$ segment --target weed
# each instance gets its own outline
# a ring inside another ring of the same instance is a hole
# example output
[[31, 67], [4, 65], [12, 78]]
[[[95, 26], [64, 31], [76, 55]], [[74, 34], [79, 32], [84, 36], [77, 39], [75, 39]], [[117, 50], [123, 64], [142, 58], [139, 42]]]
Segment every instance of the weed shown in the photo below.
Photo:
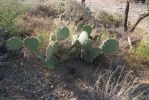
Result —
[[149, 46], [146, 45], [142, 43], [141, 43], [137, 46], [136, 51], [136, 53], [140, 56], [142, 57], [140, 58], [148, 58], [149, 56]]
[[26, 5], [24, 5], [18, 2], [11, 0], [1, 0], [0, 3], [0, 31], [4, 32], [5, 33], [10, 33], [16, 35], [17, 35], [18, 31], [20, 31], [21, 27], [20, 29], [20, 18], [28, 8], [28, 6]]
[[[138, 79], [133, 76], [132, 77], [132, 72], [128, 72], [124, 74], [123, 67], [122, 69], [118, 67], [115, 71], [111, 72], [106, 72], [103, 74], [99, 75], [99, 76], [97, 80], [95, 86], [95, 90], [93, 91], [97, 91], [93, 94], [97, 94], [99, 98], [98, 99], [100, 98], [100, 100], [142, 100], [146, 99], [147, 100], [148, 96], [149, 95], [145, 96], [144, 97], [144, 93], [147, 92], [148, 89], [144, 90], [146, 91], [143, 90], [143, 92], [139, 91], [138, 92], [140, 85], [141, 87], [141, 83], [138, 82]], [[118, 77], [115, 77], [116, 76]]]
[[104, 11], [100, 11], [97, 15], [96, 13], [96, 19], [100, 20], [104, 27], [108, 27], [107, 28], [115, 26], [113, 27], [119, 27], [120, 26], [122, 21], [122, 17], [120, 15], [116, 14], [118, 17], [111, 15]]

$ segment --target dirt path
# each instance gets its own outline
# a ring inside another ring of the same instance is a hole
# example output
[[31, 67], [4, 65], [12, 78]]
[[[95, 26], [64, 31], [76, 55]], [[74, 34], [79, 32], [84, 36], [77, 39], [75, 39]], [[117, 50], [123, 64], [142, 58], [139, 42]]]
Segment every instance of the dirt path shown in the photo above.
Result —
[[[113, 14], [118, 13], [124, 15], [125, 7], [126, 3], [125, 5], [125, 2], [122, 3], [118, 2], [114, 1], [116, 0], [86, 0], [87, 4], [86, 5], [90, 7], [93, 12], [97, 12], [103, 10], [109, 13]], [[137, 19], [139, 15], [144, 14], [144, 13], [146, 10], [144, 5], [140, 4], [134, 4], [134, 3], [130, 5], [129, 21], [132, 23], [134, 23]], [[146, 20], [148, 19], [144, 20], [140, 23], [138, 27], [142, 29], [146, 32], [149, 31], [148, 26], [149, 21]], [[82, 0], [76, 0], [79, 2]]]

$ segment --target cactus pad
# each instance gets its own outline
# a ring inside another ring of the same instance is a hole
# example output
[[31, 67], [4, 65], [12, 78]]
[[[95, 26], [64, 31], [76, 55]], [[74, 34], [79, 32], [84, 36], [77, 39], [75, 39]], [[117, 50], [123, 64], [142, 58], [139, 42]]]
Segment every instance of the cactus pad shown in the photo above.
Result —
[[88, 25], [84, 25], [86, 26], [83, 26], [83, 31], [86, 31], [89, 35], [92, 31], [92, 27]]
[[56, 38], [58, 41], [65, 40], [68, 36], [69, 38], [69, 29], [67, 27], [63, 27], [58, 29], [57, 28]]
[[71, 44], [73, 45], [77, 43], [76, 42], [78, 41], [78, 39], [77, 35], [73, 35], [72, 38]]
[[89, 38], [89, 37], [86, 31], [85, 31], [81, 32], [81, 33], [78, 39], [81, 44], [84, 44]]
[[28, 48], [32, 50], [36, 50], [37, 49], [39, 44], [39, 40], [37, 38], [33, 37], [28, 37], [24, 39], [24, 45]]
[[77, 32], [80, 32], [82, 30], [84, 23], [82, 22], [80, 23], [79, 24], [77, 28]]
[[82, 52], [84, 51], [81, 52], [82, 58], [86, 63], [92, 63], [95, 58], [101, 53], [101, 49], [97, 48], [92, 48], [87, 52]]
[[55, 41], [56, 41], [56, 35], [54, 34], [52, 34], [50, 38], [50, 40]]
[[8, 41], [7, 39], [6, 45], [9, 50], [17, 50], [21, 48], [23, 44], [23, 42], [20, 38], [14, 37], [10, 38]]
[[104, 46], [103, 44], [102, 49], [103, 53], [114, 53], [118, 51], [119, 45], [118, 41], [114, 39], [110, 39], [106, 41], [105, 40]]
[[40, 44], [43, 44], [45, 40], [44, 41], [44, 36], [42, 34], [38, 34], [40, 35], [37, 35], [37, 39], [38, 39]]
[[50, 69], [50, 70], [55, 68], [55, 64], [51, 61], [53, 60], [49, 60], [45, 59], [44, 64], [46, 68]]
[[93, 41], [89, 39], [85, 41], [83, 45], [82, 43], [82, 48], [86, 50], [90, 50], [88, 49], [92, 48], [93, 44]]
[[52, 59], [50, 58], [54, 55], [52, 54], [56, 54], [60, 49], [60, 45], [56, 42], [53, 44], [48, 46], [46, 50], [46, 58], [47, 60]]

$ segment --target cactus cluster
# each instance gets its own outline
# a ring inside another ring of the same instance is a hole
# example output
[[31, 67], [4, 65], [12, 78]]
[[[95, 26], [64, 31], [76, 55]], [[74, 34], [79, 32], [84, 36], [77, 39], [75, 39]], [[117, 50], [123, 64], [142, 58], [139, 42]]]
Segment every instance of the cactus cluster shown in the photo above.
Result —
[[49, 41], [49, 44], [46, 49], [46, 53], [45, 55], [39, 52], [39, 45], [42, 45], [44, 42], [44, 37], [41, 35], [36, 36], [38, 37], [28, 37], [23, 40], [19, 39], [21, 38], [13, 37], [8, 40], [7, 41], [6, 46], [7, 44], [8, 49], [13, 50], [18, 50], [23, 47], [25, 47], [29, 49], [40, 57], [43, 62], [45, 66], [49, 69], [53, 69], [58, 64], [68, 60], [74, 57], [76, 57], [80, 56], [82, 60], [83, 60], [88, 63], [92, 63], [97, 56], [99, 56], [100, 53], [105, 53], [109, 54], [110, 53], [114, 53], [118, 50], [119, 46], [119, 42], [114, 39], [110, 39], [106, 40], [102, 46], [96, 47], [95, 48], [94, 43], [98, 40], [100, 40], [100, 35], [92, 36], [91, 37], [92, 27], [83, 23], [80, 23], [77, 28], [76, 31], [77, 33], [81, 33], [80, 34], [79, 36], [74, 34], [70, 42], [71, 42], [71, 46], [67, 48], [64, 48], [67, 50], [63, 51], [63, 47], [62, 42], [65, 43], [65, 41], [69, 36], [70, 33], [68, 28], [64, 26], [65, 27], [58, 28], [54, 34], [51, 34]]

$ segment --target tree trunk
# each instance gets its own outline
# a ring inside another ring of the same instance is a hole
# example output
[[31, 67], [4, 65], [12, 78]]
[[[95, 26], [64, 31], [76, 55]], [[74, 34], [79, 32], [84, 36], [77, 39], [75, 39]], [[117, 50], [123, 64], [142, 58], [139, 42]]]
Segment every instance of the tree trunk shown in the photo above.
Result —
[[124, 23], [124, 31], [125, 33], [128, 29], [128, 24], [127, 26], [128, 21], [128, 17], [129, 9], [129, 3], [131, 2], [127, 1], [125, 12]]

